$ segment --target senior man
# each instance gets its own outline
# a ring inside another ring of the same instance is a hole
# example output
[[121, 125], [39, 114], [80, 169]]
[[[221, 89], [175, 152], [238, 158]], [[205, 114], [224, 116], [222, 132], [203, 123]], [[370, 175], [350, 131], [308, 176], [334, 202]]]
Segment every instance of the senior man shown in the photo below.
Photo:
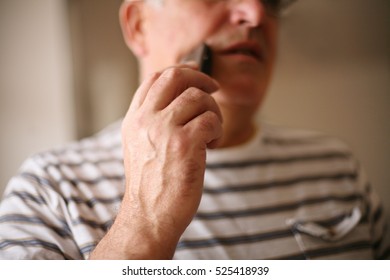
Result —
[[[359, 165], [345, 145], [334, 139], [318, 133], [293, 130], [262, 123], [256, 125], [255, 116], [262, 104], [271, 76], [276, 57], [278, 16], [287, 1], [255, 0], [151, 0], [147, 1], [125, 1], [119, 12], [125, 42], [139, 59], [141, 82], [121, 126], [116, 124], [97, 135], [69, 145], [63, 149], [39, 154], [26, 161], [19, 174], [11, 180], [1, 205], [0, 228], [0, 254], [3, 258], [128, 259], [305, 259], [311, 258], [362, 259], [383, 258], [386, 254], [382, 208]], [[203, 43], [210, 48], [212, 59], [211, 74], [207, 75], [198, 71], [199, 64], [179, 62]]]

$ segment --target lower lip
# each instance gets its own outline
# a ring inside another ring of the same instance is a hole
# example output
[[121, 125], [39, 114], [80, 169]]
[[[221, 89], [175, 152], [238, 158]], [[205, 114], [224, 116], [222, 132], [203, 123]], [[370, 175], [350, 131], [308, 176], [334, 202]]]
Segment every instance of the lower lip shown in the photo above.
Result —
[[240, 53], [230, 53], [226, 54], [222, 54], [223, 57], [226, 58], [232, 59], [245, 62], [254, 63], [259, 63], [262, 61], [258, 58], [253, 56]]

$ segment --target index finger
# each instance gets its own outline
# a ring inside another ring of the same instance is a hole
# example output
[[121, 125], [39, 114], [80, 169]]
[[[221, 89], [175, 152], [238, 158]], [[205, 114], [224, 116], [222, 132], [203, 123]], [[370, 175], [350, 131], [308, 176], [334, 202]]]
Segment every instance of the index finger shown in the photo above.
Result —
[[[159, 78], [163, 71], [159, 71], [161, 72], [156, 72], [151, 74], [144, 79], [134, 94], [131, 102], [130, 107], [131, 110], [135, 110], [139, 108], [143, 103], [145, 99], [148, 92], [157, 79]], [[196, 62], [192, 61], [187, 61], [187, 62], [175, 66], [175, 67], [180, 68], [190, 68], [196, 70], [198, 70], [198, 66]]]
[[149, 90], [144, 103], [154, 110], [161, 110], [168, 106], [174, 99], [187, 89], [191, 87], [197, 88], [207, 93], [212, 93], [219, 89], [219, 84], [209, 76], [196, 70], [186, 67], [172, 67], [165, 70], [154, 83]]

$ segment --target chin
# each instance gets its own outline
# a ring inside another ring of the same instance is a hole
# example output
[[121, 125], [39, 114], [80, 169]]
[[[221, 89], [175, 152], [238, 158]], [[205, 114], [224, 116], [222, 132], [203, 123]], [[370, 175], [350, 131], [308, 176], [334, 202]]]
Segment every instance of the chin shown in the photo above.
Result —
[[264, 96], [263, 92], [252, 89], [240, 87], [234, 87], [226, 88], [222, 86], [221, 90], [213, 94], [213, 96], [218, 104], [221, 106], [228, 107], [244, 108], [250, 110], [257, 110], [262, 102]]
[[252, 76], [243, 75], [240, 77], [235, 77], [235, 79], [217, 80], [221, 85], [221, 90], [215, 93], [216, 100], [226, 104], [236, 105], [248, 107], [257, 107], [261, 102], [265, 94], [266, 86], [259, 79]]

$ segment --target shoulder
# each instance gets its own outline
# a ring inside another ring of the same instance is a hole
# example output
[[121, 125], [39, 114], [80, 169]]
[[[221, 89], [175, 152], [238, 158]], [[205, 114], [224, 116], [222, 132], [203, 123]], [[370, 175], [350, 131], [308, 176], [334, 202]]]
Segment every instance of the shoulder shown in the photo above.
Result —
[[58, 165], [67, 166], [65, 165], [72, 166], [81, 165], [86, 162], [98, 162], [101, 160], [107, 160], [117, 158], [121, 158], [121, 147], [120, 126], [120, 122], [116, 122], [94, 135], [76, 141], [70, 142], [64, 145], [51, 149], [37, 153], [30, 157], [26, 162], [27, 163], [38, 165], [44, 168], [48, 166], [60, 166]]
[[36, 155], [38, 157], [47, 158], [50, 162], [50, 157], [55, 158], [59, 161], [65, 161], [76, 162], [82, 158], [88, 158], [93, 160], [93, 157], [97, 157], [112, 156], [116, 154], [118, 150], [121, 150], [120, 122], [116, 122], [100, 131], [94, 135], [75, 141], [69, 143], [60, 147], [46, 151]]
[[[31, 156], [24, 162], [19, 170], [17, 175], [13, 177], [7, 187], [6, 193], [22, 186], [27, 186], [41, 189], [51, 193], [54, 192], [59, 194], [66, 192], [73, 188], [81, 183], [93, 184], [98, 183], [102, 176], [113, 176], [114, 170], [121, 170], [122, 164], [122, 159], [120, 135], [120, 123], [115, 123], [93, 136], [69, 143], [59, 147], [37, 153]], [[121, 178], [122, 174], [118, 174], [117, 177]]]

